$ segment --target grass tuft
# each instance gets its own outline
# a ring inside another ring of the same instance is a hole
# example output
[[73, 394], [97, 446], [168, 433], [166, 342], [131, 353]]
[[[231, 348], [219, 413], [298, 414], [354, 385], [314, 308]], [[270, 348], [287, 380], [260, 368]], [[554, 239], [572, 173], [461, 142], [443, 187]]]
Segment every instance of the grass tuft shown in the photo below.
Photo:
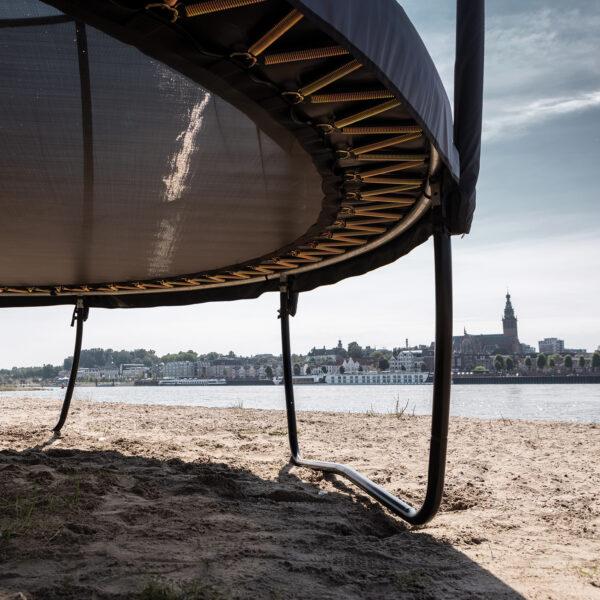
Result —
[[212, 585], [208, 585], [204, 584], [198, 580], [194, 580], [186, 582], [177, 582], [161, 579], [151, 579], [137, 596], [138, 600], [227, 600], [227, 596]]

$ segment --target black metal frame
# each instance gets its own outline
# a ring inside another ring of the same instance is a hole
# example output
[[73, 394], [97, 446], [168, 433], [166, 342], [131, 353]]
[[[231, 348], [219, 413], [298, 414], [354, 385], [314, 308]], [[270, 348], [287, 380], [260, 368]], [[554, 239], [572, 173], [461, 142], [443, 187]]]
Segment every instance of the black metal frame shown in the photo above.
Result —
[[444, 483], [450, 401], [452, 333], [452, 284], [450, 235], [440, 225], [434, 235], [435, 288], [436, 306], [436, 322], [432, 420], [426, 495], [421, 507], [417, 509], [389, 492], [346, 464], [302, 459], [300, 454], [297, 429], [293, 387], [290, 339], [289, 316], [295, 316], [299, 294], [290, 290], [289, 281], [281, 279], [279, 317], [281, 321], [283, 368], [289, 440], [291, 452], [291, 461], [294, 465], [344, 476], [381, 503], [392, 512], [414, 525], [426, 524], [436, 513], [441, 503]]
[[61, 430], [65, 423], [68, 414], [77, 376], [81, 351], [83, 328], [83, 324], [87, 319], [90, 308], [85, 306], [82, 298], [78, 298], [73, 313], [71, 324], [71, 328], [76, 324], [75, 344], [71, 369], [68, 383], [59, 419], [53, 430], [55, 436], [60, 436]]

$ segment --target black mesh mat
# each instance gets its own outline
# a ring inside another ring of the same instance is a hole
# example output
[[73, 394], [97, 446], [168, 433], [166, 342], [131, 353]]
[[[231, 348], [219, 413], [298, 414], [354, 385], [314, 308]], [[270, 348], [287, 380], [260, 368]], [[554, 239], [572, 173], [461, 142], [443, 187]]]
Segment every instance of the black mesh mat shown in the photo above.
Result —
[[151, 279], [214, 269], [261, 257], [298, 239], [317, 221], [322, 203], [321, 180], [309, 156], [283, 128], [275, 141], [235, 107], [160, 63], [90, 27], [73, 22], [2, 27], [3, 50], [0, 56], [0, 68], [4, 84], [0, 102], [2, 133], [0, 137], [0, 201], [4, 215], [0, 222], [0, 267], [3, 285], [51, 285]]

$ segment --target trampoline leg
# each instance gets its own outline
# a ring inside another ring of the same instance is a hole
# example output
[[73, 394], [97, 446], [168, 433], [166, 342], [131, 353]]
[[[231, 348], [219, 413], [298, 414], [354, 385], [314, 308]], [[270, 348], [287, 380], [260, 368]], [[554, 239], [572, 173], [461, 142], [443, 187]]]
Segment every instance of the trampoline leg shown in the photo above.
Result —
[[414, 525], [425, 524], [436, 514], [441, 502], [444, 483], [450, 400], [452, 334], [452, 285], [450, 236], [444, 231], [437, 231], [434, 235], [436, 321], [432, 420], [428, 467], [428, 477], [425, 498], [420, 508], [415, 508], [386, 490], [346, 464], [301, 459], [299, 450], [293, 389], [289, 323], [289, 316], [294, 314], [298, 295], [290, 292], [286, 281], [282, 279], [280, 289], [280, 310], [284, 380], [289, 437], [291, 452], [291, 462], [295, 465], [337, 474], [347, 478], [394, 513]]
[[71, 328], [76, 323], [76, 330], [75, 343], [72, 366], [68, 383], [62, 407], [59, 419], [56, 425], [53, 429], [54, 435], [59, 436], [67, 418], [74, 389], [77, 375], [81, 350], [83, 329], [83, 322], [87, 319], [89, 308], [84, 306], [83, 299], [78, 298], [74, 310], [71, 323]]

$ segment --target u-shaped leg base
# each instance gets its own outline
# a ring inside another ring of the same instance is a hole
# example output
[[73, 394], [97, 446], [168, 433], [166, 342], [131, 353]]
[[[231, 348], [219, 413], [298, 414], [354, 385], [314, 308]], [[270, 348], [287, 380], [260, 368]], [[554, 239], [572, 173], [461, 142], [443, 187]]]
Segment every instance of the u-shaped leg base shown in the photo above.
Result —
[[290, 342], [289, 315], [294, 315], [298, 295], [290, 292], [286, 282], [282, 281], [280, 292], [280, 310], [284, 380], [289, 437], [292, 464], [319, 471], [333, 473], [345, 477], [378, 501], [395, 514], [414, 525], [424, 524], [433, 518], [440, 506], [444, 483], [450, 401], [452, 335], [452, 286], [450, 237], [447, 233], [440, 231], [434, 234], [435, 285], [436, 307], [436, 323], [432, 423], [429, 455], [427, 488], [423, 504], [417, 509], [389, 492], [348, 465], [337, 463], [301, 459], [298, 440], [293, 387]]

